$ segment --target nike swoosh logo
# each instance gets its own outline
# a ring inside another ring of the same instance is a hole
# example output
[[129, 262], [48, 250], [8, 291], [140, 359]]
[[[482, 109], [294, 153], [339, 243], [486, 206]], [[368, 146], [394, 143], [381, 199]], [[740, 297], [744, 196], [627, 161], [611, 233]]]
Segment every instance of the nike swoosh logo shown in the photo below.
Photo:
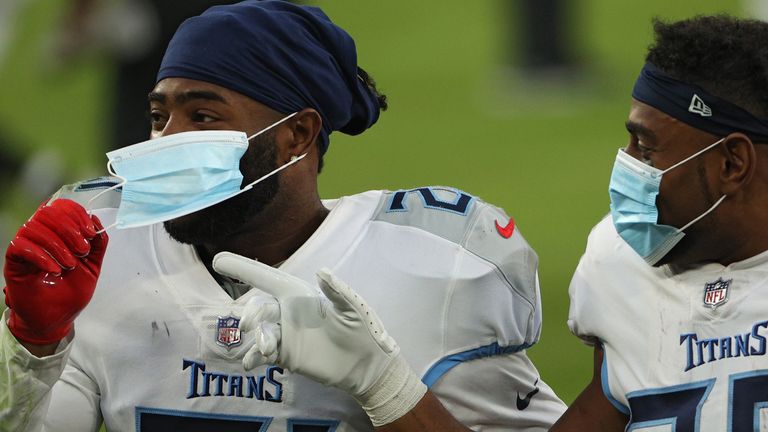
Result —
[[517, 394], [516, 407], [517, 405], [518, 410], [525, 410], [529, 405], [532, 397], [536, 395], [540, 390], [536, 385], [538, 382], [538, 378], [534, 384], [534, 390], [526, 394], [525, 398], [520, 398], [519, 391]]
[[495, 224], [498, 233], [504, 238], [510, 238], [514, 231], [515, 225], [513, 218], [510, 218], [506, 226], [502, 227], [496, 219]]

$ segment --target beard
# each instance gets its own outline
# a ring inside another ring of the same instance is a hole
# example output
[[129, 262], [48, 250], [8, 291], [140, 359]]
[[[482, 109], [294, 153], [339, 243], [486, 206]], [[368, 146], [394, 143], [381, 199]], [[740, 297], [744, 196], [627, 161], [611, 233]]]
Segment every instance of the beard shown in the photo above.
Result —
[[[680, 271], [702, 263], [716, 261], [716, 257], [712, 254], [723, 249], [716, 242], [712, 243], [708, 240], [713, 232], [716, 232], [719, 224], [717, 213], [711, 212], [688, 228], [684, 237], [662, 258], [653, 267], [659, 267], [666, 264], [670, 264]], [[699, 193], [707, 209], [716, 204], [718, 198], [712, 192], [707, 182], [707, 175], [704, 163], [699, 161], [696, 167], [697, 179], [699, 186]]]
[[[196, 245], [215, 242], [236, 234], [256, 215], [260, 213], [274, 200], [279, 190], [279, 172], [257, 184], [250, 190], [194, 213], [164, 222], [164, 228], [173, 239], [181, 243]], [[274, 133], [269, 132], [250, 139], [250, 145], [241, 159], [239, 169], [244, 174], [241, 188], [277, 168], [277, 147]]]

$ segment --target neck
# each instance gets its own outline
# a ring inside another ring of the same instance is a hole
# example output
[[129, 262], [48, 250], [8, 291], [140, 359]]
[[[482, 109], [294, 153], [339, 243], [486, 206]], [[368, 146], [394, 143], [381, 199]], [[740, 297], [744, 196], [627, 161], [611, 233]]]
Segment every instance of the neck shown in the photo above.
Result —
[[[753, 193], [740, 195], [734, 198], [730, 204], [734, 209], [726, 213], [728, 219], [721, 220], [719, 226], [715, 228], [720, 240], [710, 246], [715, 250], [721, 250], [721, 255], [716, 261], [725, 266], [753, 257], [768, 250], [768, 232], [765, 228], [768, 217], [768, 211], [761, 205], [754, 204], [761, 203], [768, 199], [768, 195]], [[727, 199], [723, 204], [729, 203]]]
[[744, 238], [743, 241], [739, 242], [740, 244], [729, 251], [717, 261], [721, 264], [725, 266], [729, 265], [735, 262], [739, 262], [760, 254], [768, 250], [768, 239], [761, 234], [755, 233], [756, 234]]
[[289, 207], [275, 203], [269, 206], [258, 216], [237, 233], [220, 241], [196, 246], [208, 266], [217, 252], [228, 251], [273, 266], [286, 260], [307, 241], [322, 223], [330, 211], [322, 205], [318, 196], [311, 203], [299, 204], [294, 202]]

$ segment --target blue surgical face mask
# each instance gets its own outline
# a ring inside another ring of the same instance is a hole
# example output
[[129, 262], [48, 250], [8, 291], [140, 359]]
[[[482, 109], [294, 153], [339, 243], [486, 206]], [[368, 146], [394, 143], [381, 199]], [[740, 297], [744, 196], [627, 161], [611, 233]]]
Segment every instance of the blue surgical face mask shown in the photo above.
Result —
[[294, 113], [247, 138], [246, 133], [235, 131], [193, 131], [174, 134], [136, 144], [107, 153], [109, 172], [123, 181], [102, 193], [122, 186], [121, 200], [115, 223], [106, 228], [115, 226], [120, 229], [144, 226], [181, 217], [214, 205], [248, 190], [253, 186], [303, 158], [306, 154], [300, 156], [240, 189], [243, 179], [239, 168], [240, 160], [247, 149], [249, 140], [265, 132], [291, 117]]
[[716, 208], [727, 197], [724, 195], [701, 215], [680, 228], [667, 225], [658, 224], [658, 210], [656, 203], [663, 174], [689, 161], [723, 142], [723, 138], [680, 162], [662, 171], [638, 160], [629, 155], [622, 149], [618, 151], [611, 177], [609, 188], [611, 214], [615, 228], [624, 241], [650, 265], [654, 265], [672, 249], [685, 235], [684, 231]]

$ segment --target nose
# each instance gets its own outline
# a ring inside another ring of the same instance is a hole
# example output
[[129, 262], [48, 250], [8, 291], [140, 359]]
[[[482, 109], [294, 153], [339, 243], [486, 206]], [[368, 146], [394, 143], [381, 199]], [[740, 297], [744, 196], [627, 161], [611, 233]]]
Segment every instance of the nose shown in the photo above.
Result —
[[641, 157], [640, 152], [637, 148], [637, 147], [630, 144], [623, 148], [623, 151], [628, 155], [638, 160], [642, 160]]

